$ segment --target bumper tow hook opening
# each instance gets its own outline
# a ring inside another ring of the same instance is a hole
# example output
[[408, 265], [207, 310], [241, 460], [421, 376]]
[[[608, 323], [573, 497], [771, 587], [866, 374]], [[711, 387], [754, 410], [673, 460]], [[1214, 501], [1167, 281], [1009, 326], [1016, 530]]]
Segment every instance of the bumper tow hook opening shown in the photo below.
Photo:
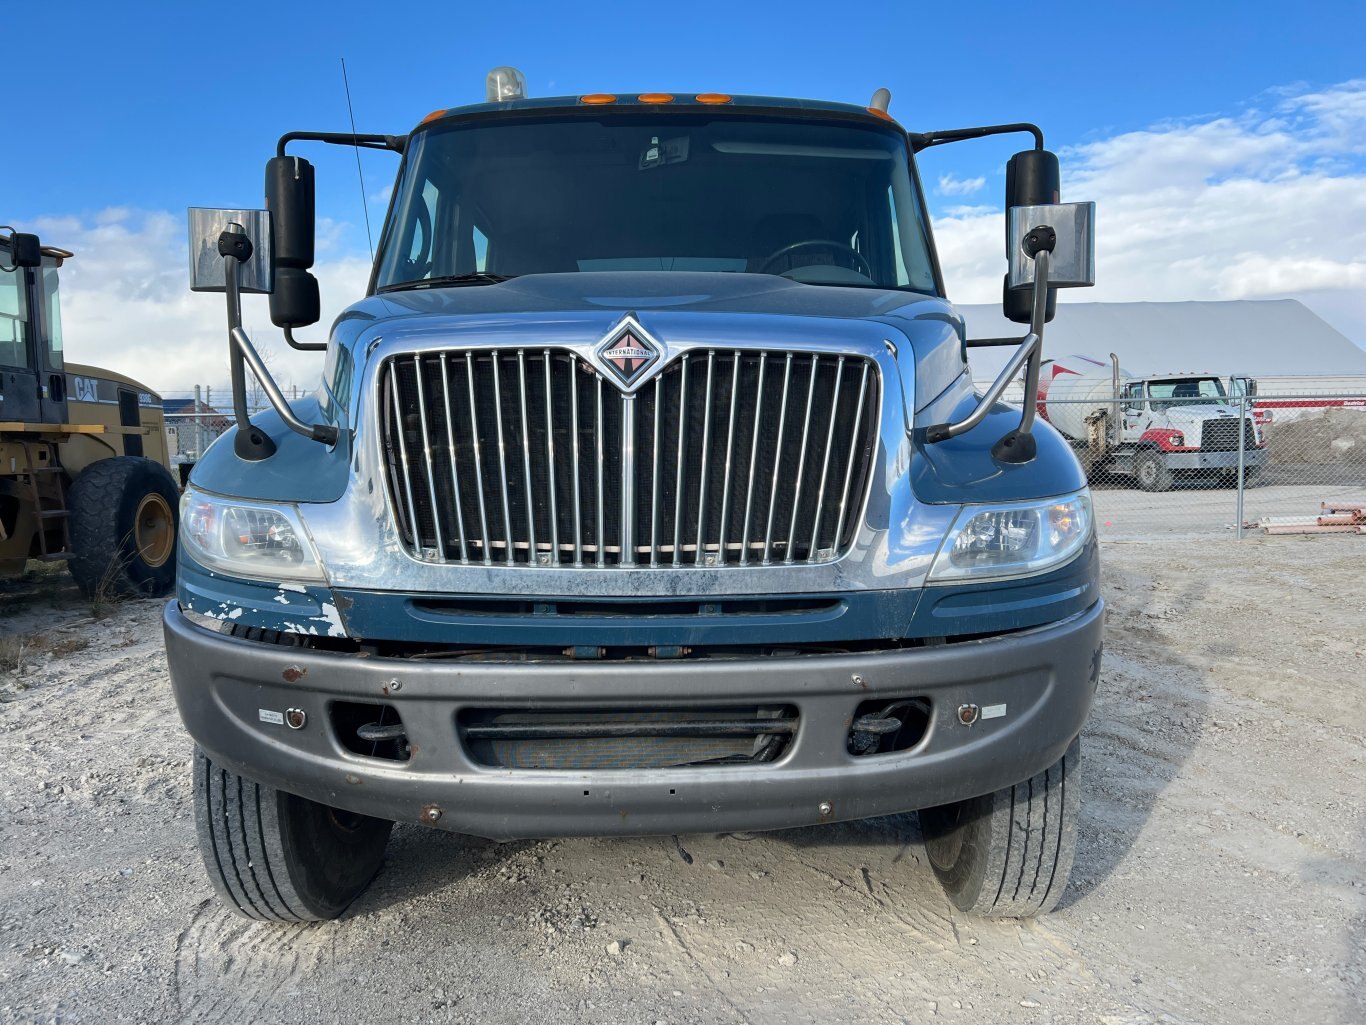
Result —
[[882, 737], [894, 734], [902, 728], [902, 719], [890, 716], [882, 717], [863, 715], [853, 721], [849, 739], [849, 750], [855, 754], [863, 754], [878, 746]]

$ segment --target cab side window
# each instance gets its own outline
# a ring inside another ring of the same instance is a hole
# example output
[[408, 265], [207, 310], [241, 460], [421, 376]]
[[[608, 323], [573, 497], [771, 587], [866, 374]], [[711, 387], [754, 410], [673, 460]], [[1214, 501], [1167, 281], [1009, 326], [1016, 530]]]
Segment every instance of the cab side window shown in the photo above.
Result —
[[18, 269], [10, 272], [0, 270], [0, 366], [30, 369], [26, 340], [28, 322], [24, 270]]

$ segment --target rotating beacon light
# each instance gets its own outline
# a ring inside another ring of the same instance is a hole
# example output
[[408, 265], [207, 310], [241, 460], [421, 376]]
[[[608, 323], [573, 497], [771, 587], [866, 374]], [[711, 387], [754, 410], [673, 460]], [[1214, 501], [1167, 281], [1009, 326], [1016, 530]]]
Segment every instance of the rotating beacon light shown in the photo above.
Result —
[[526, 98], [526, 79], [522, 72], [512, 66], [500, 66], [491, 70], [486, 77], [486, 99], [490, 103], [521, 99]]

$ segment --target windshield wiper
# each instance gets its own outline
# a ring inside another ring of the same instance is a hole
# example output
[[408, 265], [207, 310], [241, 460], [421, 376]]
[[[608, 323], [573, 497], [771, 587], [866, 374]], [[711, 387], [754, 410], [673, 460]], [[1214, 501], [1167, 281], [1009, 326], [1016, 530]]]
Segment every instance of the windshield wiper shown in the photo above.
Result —
[[475, 285], [497, 284], [511, 279], [517, 275], [503, 275], [487, 272], [479, 271], [459, 274], [445, 275], [393, 284], [381, 287], [377, 291], [382, 293], [400, 290], [440, 287], [457, 287]]

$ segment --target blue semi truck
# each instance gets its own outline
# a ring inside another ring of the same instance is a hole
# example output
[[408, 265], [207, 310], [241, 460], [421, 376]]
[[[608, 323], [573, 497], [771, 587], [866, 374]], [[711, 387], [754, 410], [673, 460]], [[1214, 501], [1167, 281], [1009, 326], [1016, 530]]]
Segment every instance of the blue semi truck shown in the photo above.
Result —
[[[1066, 441], [1032, 413], [998, 401], [1015, 376], [1034, 389], [1056, 288], [1092, 283], [1092, 206], [1058, 203], [1058, 162], [1032, 124], [910, 133], [890, 117], [882, 89], [868, 106], [706, 93], [528, 97], [518, 72], [492, 72], [487, 103], [436, 111], [405, 136], [289, 132], [267, 165], [265, 210], [191, 210], [192, 288], [225, 293], [237, 426], [197, 463], [182, 502], [177, 594], [163, 615], [174, 697], [193, 740], [197, 826], [207, 871], [226, 903], [249, 918], [301, 922], [338, 917], [377, 872], [394, 821], [500, 839], [781, 829], [916, 811], [933, 869], [958, 908], [1021, 917], [1052, 909], [1065, 887], [1076, 842], [1080, 734], [1100, 676], [1103, 604], [1087, 480]], [[1034, 138], [1007, 166], [1006, 314], [1024, 326], [1018, 339], [971, 339], [946, 295], [915, 163], [919, 151], [960, 140], [1019, 131]], [[320, 317], [314, 262], [314, 167], [291, 150], [311, 141], [393, 150], [402, 158], [366, 295], [338, 316], [326, 341], [295, 337]], [[272, 319], [292, 346], [325, 350], [323, 378], [313, 395], [287, 403], [242, 326], [241, 294], [269, 292]], [[982, 394], [973, 389], [967, 355], [979, 343], [1015, 346], [1002, 375]], [[250, 419], [244, 398], [248, 373], [259, 378], [274, 408]]]

